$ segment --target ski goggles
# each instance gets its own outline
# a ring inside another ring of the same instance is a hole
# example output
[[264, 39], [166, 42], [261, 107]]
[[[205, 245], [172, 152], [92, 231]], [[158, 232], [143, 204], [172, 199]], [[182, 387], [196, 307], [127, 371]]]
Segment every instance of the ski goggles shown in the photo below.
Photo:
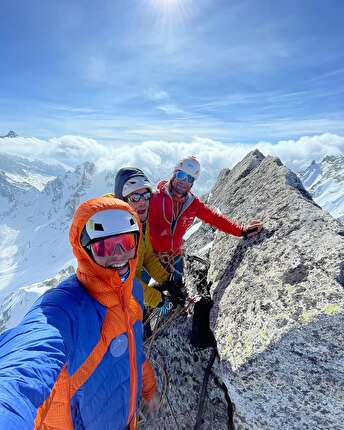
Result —
[[188, 180], [186, 181], [190, 184], [193, 184], [194, 180], [194, 178], [192, 176], [181, 170], [177, 170], [175, 174], [175, 178], [179, 180]]
[[142, 193], [134, 193], [130, 194], [127, 198], [128, 201], [135, 203], [141, 201], [141, 199], [144, 199], [146, 201], [150, 199], [151, 197], [151, 192], [149, 191]]
[[91, 243], [90, 246], [94, 255], [100, 257], [107, 257], [115, 255], [120, 249], [124, 252], [130, 252], [136, 250], [136, 237], [135, 233], [126, 233], [122, 234], [105, 238], [101, 238], [96, 241]]

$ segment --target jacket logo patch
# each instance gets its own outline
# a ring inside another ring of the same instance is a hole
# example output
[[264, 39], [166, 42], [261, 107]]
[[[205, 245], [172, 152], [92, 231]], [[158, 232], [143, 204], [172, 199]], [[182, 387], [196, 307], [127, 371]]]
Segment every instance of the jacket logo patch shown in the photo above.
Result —
[[122, 334], [113, 340], [110, 345], [110, 352], [113, 357], [119, 357], [125, 353], [128, 347], [128, 340], [126, 335]]

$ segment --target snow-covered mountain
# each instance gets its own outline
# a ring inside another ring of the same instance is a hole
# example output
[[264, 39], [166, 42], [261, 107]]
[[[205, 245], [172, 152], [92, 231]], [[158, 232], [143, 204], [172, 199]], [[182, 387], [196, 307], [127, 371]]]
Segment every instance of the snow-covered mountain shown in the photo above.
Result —
[[44, 281], [21, 287], [5, 296], [0, 304], [0, 332], [6, 328], [10, 328], [18, 324], [37, 298], [42, 295], [45, 291], [58, 285], [61, 281], [74, 272], [74, 266], [69, 266], [53, 277]]
[[46, 184], [42, 191], [32, 187], [28, 189], [17, 189], [13, 193], [13, 187], [7, 184], [11, 198], [3, 194], [0, 197], [0, 240], [2, 244], [0, 255], [0, 303], [12, 292], [19, 288], [39, 282], [52, 277], [67, 267], [73, 264], [74, 259], [69, 245], [68, 232], [71, 219], [77, 206], [82, 200], [113, 191], [114, 175], [108, 172], [97, 172], [94, 163], [85, 163], [73, 171], [69, 171]]
[[[115, 172], [98, 171], [94, 163], [85, 163], [73, 170], [66, 170], [61, 166], [48, 164], [33, 160], [1, 154], [0, 159], [0, 239], [2, 246], [0, 253], [0, 330], [17, 322], [24, 312], [43, 291], [54, 283], [51, 279], [60, 279], [75, 262], [70, 248], [68, 234], [70, 222], [76, 207], [85, 199], [112, 192]], [[313, 162], [302, 174], [301, 178], [320, 206], [331, 212], [333, 216], [344, 219], [344, 174], [344, 157], [327, 157], [320, 163]]]
[[40, 161], [12, 155], [8, 155], [0, 151], [0, 195], [13, 199], [13, 195], [15, 192], [20, 190], [27, 191], [33, 188], [41, 191], [49, 181], [53, 180], [58, 176], [63, 176], [66, 172], [66, 168], [60, 164], [50, 164]]
[[313, 161], [307, 169], [300, 174], [300, 177], [306, 189], [311, 193], [313, 198], [321, 207], [329, 212], [334, 217], [344, 221], [344, 156], [327, 156], [319, 163]]

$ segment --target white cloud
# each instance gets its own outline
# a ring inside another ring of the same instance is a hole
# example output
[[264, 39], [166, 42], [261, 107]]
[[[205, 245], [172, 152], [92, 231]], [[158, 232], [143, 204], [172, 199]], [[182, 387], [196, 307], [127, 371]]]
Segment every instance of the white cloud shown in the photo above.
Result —
[[155, 101], [157, 101], [168, 100], [170, 97], [168, 93], [164, 90], [156, 89], [150, 89], [145, 92], [146, 97], [150, 100]]
[[186, 155], [194, 154], [199, 158], [202, 168], [201, 177], [197, 187], [199, 192], [206, 192], [216, 180], [220, 169], [225, 168], [231, 168], [245, 156], [248, 152], [257, 148], [265, 155], [270, 155], [280, 157], [282, 162], [296, 172], [308, 166], [313, 159], [320, 161], [325, 155], [338, 155], [344, 153], [344, 137], [327, 133], [322, 135], [309, 137], [303, 137], [297, 140], [281, 141], [275, 144], [268, 142], [259, 142], [255, 144], [226, 144], [215, 140], [197, 137], [190, 142], [145, 141], [140, 144], [130, 146], [125, 150], [121, 147], [109, 149], [106, 159], [99, 159], [98, 166], [105, 169], [114, 170], [124, 166], [136, 166], [144, 170], [155, 181], [168, 177], [177, 161]]
[[52, 148], [52, 154], [60, 160], [66, 162], [66, 164], [78, 164], [83, 161], [95, 161], [101, 157], [106, 157], [107, 151], [105, 145], [98, 143], [96, 140], [79, 136], [66, 136], [50, 139], [48, 143]]
[[255, 144], [228, 144], [211, 139], [196, 137], [187, 142], [179, 141], [151, 140], [137, 144], [117, 145], [109, 142], [105, 143], [100, 143], [93, 139], [77, 136], [65, 136], [51, 139], [47, 141], [31, 138], [0, 139], [0, 151], [4, 152], [33, 157], [45, 160], [57, 160], [71, 166], [87, 161], [95, 162], [99, 170], [110, 170], [114, 171], [124, 166], [135, 166], [144, 170], [154, 181], [168, 177], [177, 161], [186, 155], [194, 154], [199, 158], [202, 168], [201, 178], [197, 185], [197, 192], [204, 192], [208, 190], [217, 178], [220, 168], [231, 168], [238, 162], [250, 151], [257, 148], [265, 155], [272, 155], [281, 158], [282, 162], [295, 171], [305, 168], [314, 159], [319, 162], [325, 155], [337, 155], [344, 154], [344, 136], [326, 133], [316, 136], [305, 136], [297, 140], [280, 141], [276, 143], [268, 142], [259, 142]]
[[185, 112], [176, 106], [177, 105], [171, 104], [164, 104], [166, 105], [161, 105], [157, 106], [157, 109], [162, 111], [168, 115], [172, 115], [181, 114]]
[[66, 135], [61, 137], [49, 139], [48, 141], [34, 138], [25, 138], [21, 137], [0, 139], [0, 151], [8, 154], [12, 154], [32, 158], [36, 158], [45, 161], [58, 161], [70, 166], [74, 166], [86, 161], [95, 161], [101, 157], [105, 157], [107, 152], [105, 145], [98, 143], [96, 140], [79, 136]]
[[266, 142], [261, 142], [256, 145], [257, 148], [267, 155], [268, 154], [280, 157], [282, 161], [295, 171], [298, 171], [305, 168], [313, 160], [320, 161], [327, 155], [344, 155], [344, 136], [328, 133], [323, 133], [325, 134], [314, 136], [304, 136], [297, 140], [293, 140], [279, 141], [276, 145]]

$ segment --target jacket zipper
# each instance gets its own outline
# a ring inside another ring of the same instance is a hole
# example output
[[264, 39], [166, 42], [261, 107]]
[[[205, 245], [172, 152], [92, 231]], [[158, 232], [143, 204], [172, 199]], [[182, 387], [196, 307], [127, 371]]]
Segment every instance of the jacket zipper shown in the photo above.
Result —
[[[189, 193], [187, 197], [187, 198], [183, 204], [183, 205], [180, 212], [177, 217], [174, 224], [174, 227], [172, 227], [173, 223], [173, 219], [171, 223], [170, 221], [171, 242], [171, 249], [174, 249], [173, 237], [177, 226], [177, 223], [181, 216], [189, 207], [194, 199], [185, 207], [184, 206], [184, 205], [189, 197]], [[174, 215], [174, 210], [173, 199], [168, 190], [167, 190], [166, 194], [167, 194], [171, 201], [171, 202], [172, 208], [171, 206], [173, 217]], [[164, 213], [165, 211], [164, 205], [163, 204]], [[165, 219], [166, 219], [165, 213], [164, 215]]]

